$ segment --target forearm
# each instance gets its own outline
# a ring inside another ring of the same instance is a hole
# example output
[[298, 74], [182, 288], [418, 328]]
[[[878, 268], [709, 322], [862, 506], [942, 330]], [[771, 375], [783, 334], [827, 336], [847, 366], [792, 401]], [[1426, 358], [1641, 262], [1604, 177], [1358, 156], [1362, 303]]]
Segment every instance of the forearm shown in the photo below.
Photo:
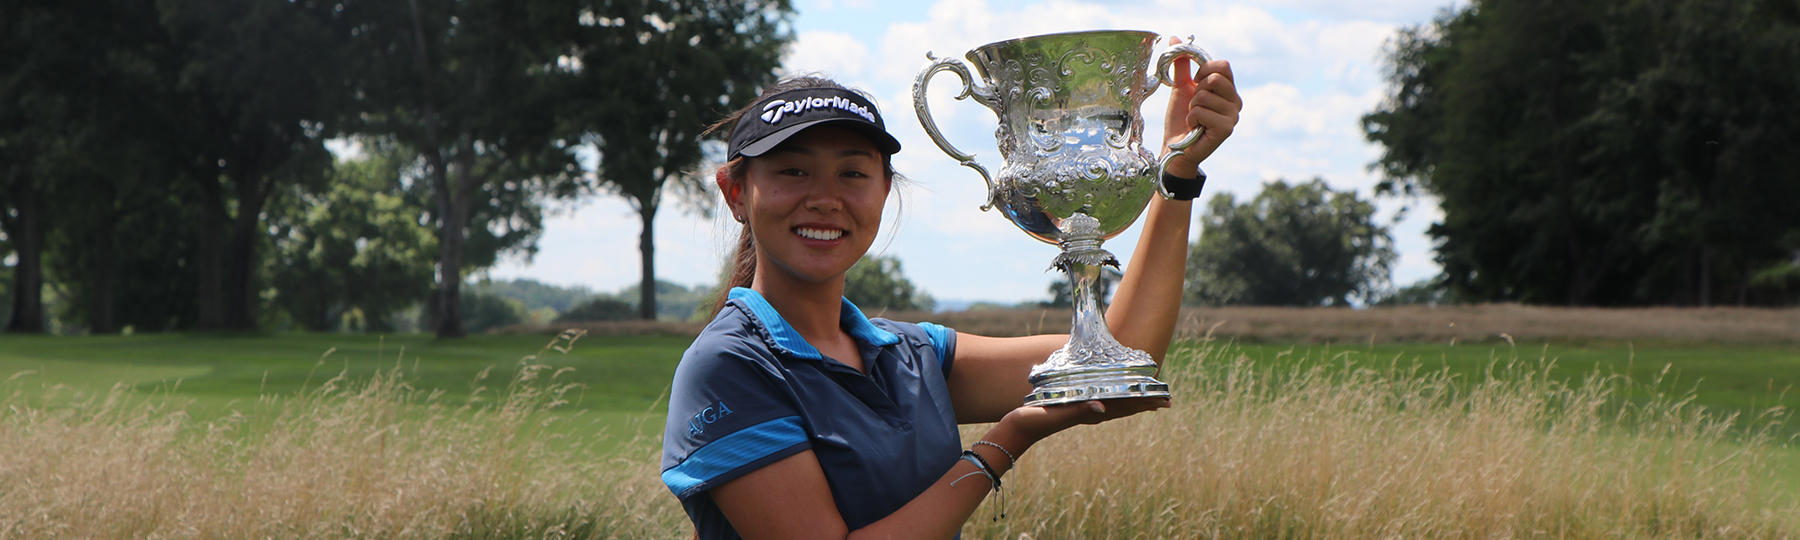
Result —
[[[942, 539], [954, 536], [993, 488], [977, 466], [965, 460], [960, 461], [922, 494], [886, 518], [849, 534], [850, 539], [879, 538], [885, 539], [916, 538]], [[983, 436], [982, 440], [1005, 448], [1011, 457], [989, 445], [978, 444], [971, 448], [992, 467], [995, 475], [1001, 475], [1013, 468], [1012, 458], [1023, 455], [1035, 440], [1003, 421]]]
[[1179, 314], [1185, 270], [1192, 202], [1171, 200], [1154, 196], [1147, 211], [1147, 217], [1133, 256], [1119, 285], [1107, 313], [1108, 327], [1121, 344], [1146, 351], [1160, 362], [1167, 352]]

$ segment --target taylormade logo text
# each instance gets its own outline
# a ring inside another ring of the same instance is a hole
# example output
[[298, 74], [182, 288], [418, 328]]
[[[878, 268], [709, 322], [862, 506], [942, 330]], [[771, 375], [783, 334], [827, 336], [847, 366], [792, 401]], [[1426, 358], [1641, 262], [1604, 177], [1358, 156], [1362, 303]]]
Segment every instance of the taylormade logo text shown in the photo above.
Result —
[[830, 107], [850, 112], [862, 117], [872, 123], [876, 122], [875, 116], [869, 109], [840, 96], [834, 96], [829, 98], [812, 97], [795, 101], [779, 100], [772, 101], [764, 107], [761, 117], [767, 124], [777, 124], [787, 115], [791, 114], [798, 115], [813, 109]]

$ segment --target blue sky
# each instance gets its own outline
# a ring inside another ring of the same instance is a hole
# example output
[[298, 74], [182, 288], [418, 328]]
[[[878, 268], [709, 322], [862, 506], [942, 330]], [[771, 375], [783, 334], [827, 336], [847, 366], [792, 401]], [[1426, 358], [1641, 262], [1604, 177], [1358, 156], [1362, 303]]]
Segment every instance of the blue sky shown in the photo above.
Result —
[[[1379, 62], [1383, 43], [1401, 27], [1425, 23], [1450, 3], [1443, 0], [1400, 0], [1353, 2], [1337, 0], [1281, 0], [1262, 2], [947, 0], [936, 2], [861, 0], [796, 0], [796, 40], [784, 59], [788, 73], [818, 72], [874, 94], [891, 130], [904, 146], [894, 165], [913, 182], [891, 201], [875, 252], [898, 256], [908, 277], [939, 300], [1015, 302], [1045, 298], [1054, 274], [1044, 272], [1057, 249], [1029, 238], [995, 212], [979, 212], [985, 189], [978, 175], [943, 154], [926, 138], [912, 110], [911, 87], [928, 51], [955, 57], [989, 42], [1043, 33], [1103, 29], [1130, 29], [1189, 36], [1216, 57], [1231, 60], [1245, 107], [1235, 135], [1204, 165], [1211, 178], [1201, 199], [1227, 191], [1242, 200], [1254, 195], [1265, 181], [1321, 178], [1337, 189], [1355, 189], [1367, 198], [1378, 178], [1366, 169], [1380, 151], [1362, 140], [1359, 118], [1378, 104], [1384, 92]], [[595, 197], [566, 208], [547, 221], [539, 252], [532, 260], [507, 259], [489, 273], [493, 278], [528, 278], [610, 292], [638, 282], [638, 220], [621, 199]], [[667, 204], [657, 219], [657, 274], [660, 279], [691, 285], [712, 283], [737, 227], [727, 219], [703, 218], [690, 210]], [[995, 116], [975, 103], [953, 101], [955, 76], [936, 77], [931, 88], [933, 111], [947, 138], [995, 171], [1001, 162], [992, 140]], [[1401, 286], [1438, 273], [1424, 230], [1440, 216], [1431, 201], [1423, 200], [1391, 228], [1400, 254], [1393, 281]], [[1143, 105], [1147, 133], [1159, 133], [1166, 92], [1159, 92]], [[1129, 261], [1136, 237], [1135, 227], [1104, 246]], [[1378, 200], [1384, 222], [1406, 201]]]

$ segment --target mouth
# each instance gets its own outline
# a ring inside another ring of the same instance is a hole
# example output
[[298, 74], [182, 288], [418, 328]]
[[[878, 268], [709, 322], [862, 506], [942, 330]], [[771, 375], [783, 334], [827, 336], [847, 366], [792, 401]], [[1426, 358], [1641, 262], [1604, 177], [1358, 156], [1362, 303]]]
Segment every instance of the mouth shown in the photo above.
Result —
[[845, 235], [846, 231], [839, 229], [825, 229], [809, 227], [797, 227], [793, 230], [801, 237], [812, 240], [826, 241], [837, 240]]

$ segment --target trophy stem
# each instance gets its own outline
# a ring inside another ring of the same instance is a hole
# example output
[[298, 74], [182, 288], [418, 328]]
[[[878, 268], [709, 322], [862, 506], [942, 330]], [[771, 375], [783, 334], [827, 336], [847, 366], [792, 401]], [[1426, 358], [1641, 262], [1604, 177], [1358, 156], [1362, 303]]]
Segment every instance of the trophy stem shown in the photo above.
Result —
[[1168, 385], [1154, 378], [1158, 368], [1154, 360], [1145, 352], [1122, 345], [1112, 336], [1100, 309], [1095, 291], [1103, 266], [1118, 266], [1117, 258], [1098, 246], [1104, 240], [1098, 232], [1096, 219], [1077, 212], [1062, 224], [1062, 252], [1054, 263], [1069, 275], [1074, 310], [1069, 343], [1051, 355], [1047, 361], [1033, 367], [1029, 379], [1035, 390], [1024, 399], [1026, 407], [1102, 399], [1169, 396]]

